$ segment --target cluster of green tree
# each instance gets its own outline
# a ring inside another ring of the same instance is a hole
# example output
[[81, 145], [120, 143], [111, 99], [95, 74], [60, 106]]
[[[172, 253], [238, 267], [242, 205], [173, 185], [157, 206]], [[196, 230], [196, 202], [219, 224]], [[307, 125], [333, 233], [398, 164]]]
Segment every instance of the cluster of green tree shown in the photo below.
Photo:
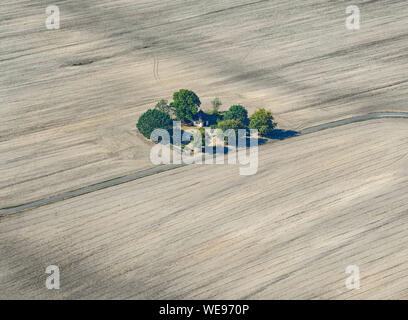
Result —
[[[156, 105], [154, 109], [150, 109], [141, 116], [137, 124], [137, 128], [145, 137], [150, 138], [151, 133], [157, 128], [165, 129], [170, 131], [172, 127], [172, 119], [178, 120], [184, 123], [190, 123], [197, 115], [201, 102], [198, 96], [191, 90], [182, 89], [173, 94], [173, 102], [170, 103], [166, 100], [160, 100]], [[209, 114], [216, 117], [217, 123], [212, 125], [213, 128], [218, 128], [224, 131], [230, 129], [236, 130], [241, 129], [257, 129], [262, 136], [269, 136], [276, 126], [271, 112], [263, 108], [259, 109], [252, 115], [248, 118], [248, 111], [241, 105], [233, 105], [224, 113], [219, 113], [219, 108], [222, 104], [219, 98], [215, 98], [212, 102], [212, 109]]]
[[151, 132], [158, 128], [169, 130], [169, 124], [172, 124], [172, 118], [184, 122], [188, 122], [195, 117], [201, 104], [201, 103], [197, 95], [193, 91], [182, 89], [173, 94], [173, 101], [169, 104], [167, 100], [161, 99], [156, 105], [154, 109], [150, 109], [139, 118], [137, 125], [138, 130], [147, 138], [150, 138]]
[[218, 122], [217, 127], [224, 131], [228, 129], [232, 129], [236, 130], [241, 129], [257, 129], [261, 136], [266, 136], [270, 135], [275, 128], [276, 124], [273, 117], [271, 112], [266, 110], [263, 108], [257, 110], [248, 118], [248, 111], [241, 105], [232, 105], [229, 109], [224, 115], [223, 120]]
[[195, 117], [201, 104], [201, 102], [197, 95], [191, 90], [182, 89], [173, 94], [173, 101], [169, 104], [167, 100], [162, 99], [156, 104], [155, 109], [168, 114], [170, 118], [173, 117], [177, 120], [184, 122], [188, 122]]

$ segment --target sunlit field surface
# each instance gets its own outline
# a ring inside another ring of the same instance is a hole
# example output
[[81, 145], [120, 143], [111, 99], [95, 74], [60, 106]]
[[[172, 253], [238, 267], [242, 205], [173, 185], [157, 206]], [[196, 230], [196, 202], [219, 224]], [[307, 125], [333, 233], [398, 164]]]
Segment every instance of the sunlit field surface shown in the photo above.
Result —
[[[280, 129], [300, 131], [305, 128], [346, 118], [376, 112], [408, 112], [408, 32], [408, 7], [405, 1], [355, 1], [361, 12], [361, 30], [347, 30], [346, 25], [346, 3], [342, 1], [232, 0], [214, 1], [90, 0], [52, 1], [60, 8], [61, 24], [59, 30], [46, 30], [45, 2], [3, 0], [0, 9], [0, 209], [42, 199], [153, 167], [149, 155], [152, 144], [135, 129], [139, 116], [161, 99], [168, 99], [180, 88], [193, 89], [200, 97], [203, 109], [210, 109], [210, 101], [216, 97], [222, 99], [221, 111], [238, 102], [252, 112], [261, 107], [271, 109]], [[31, 210], [0, 216], [0, 298], [76, 298], [279, 299], [408, 298], [407, 256], [408, 170], [408, 119], [388, 118], [354, 123], [259, 146], [259, 170], [254, 176], [240, 176], [238, 167], [230, 165], [189, 165]], [[53, 263], [61, 268], [61, 290], [45, 289], [45, 268]], [[361, 280], [359, 290], [348, 290], [345, 285], [347, 265], [359, 265]]]

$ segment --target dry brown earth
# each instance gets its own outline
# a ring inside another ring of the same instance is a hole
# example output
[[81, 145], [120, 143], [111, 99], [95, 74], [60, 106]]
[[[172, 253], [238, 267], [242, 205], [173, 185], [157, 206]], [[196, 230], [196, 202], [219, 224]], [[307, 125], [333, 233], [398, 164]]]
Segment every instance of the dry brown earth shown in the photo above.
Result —
[[111, 0], [55, 0], [61, 11], [61, 29], [50, 31], [45, 28], [45, 1], [3, 0], [0, 9], [0, 70], [0, 208], [11, 206], [46, 197], [150, 167], [148, 156], [150, 146], [136, 133], [135, 124], [140, 114], [161, 98], [170, 98], [172, 93], [181, 88], [190, 88], [198, 93], [207, 109], [213, 96], [219, 96], [227, 107], [234, 103], [243, 103], [252, 113], [258, 106], [272, 109], [282, 129], [298, 129], [354, 115], [377, 111], [407, 111], [408, 85], [406, 75], [408, 41], [407, 26], [408, 8], [404, 0], [374, 1], [353, 1], [361, 8], [362, 24], [360, 31], [348, 31], [345, 26], [347, 2], [314, 0], [297, 1], [277, 0], [272, 1], [224, 0], [193, 1]]
[[[168, 298], [279, 299], [408, 298], [408, 201], [408, 132], [406, 119], [380, 119], [348, 125], [261, 146], [259, 172], [252, 176], [239, 176], [238, 166], [216, 165], [193, 165], [168, 171], [36, 209], [0, 217], [0, 292], [2, 298], [138, 298], [157, 299]], [[61, 268], [61, 289], [53, 292], [45, 288], [45, 267], [53, 263]], [[359, 290], [348, 290], [345, 285], [347, 265], [359, 265], [362, 282]]]

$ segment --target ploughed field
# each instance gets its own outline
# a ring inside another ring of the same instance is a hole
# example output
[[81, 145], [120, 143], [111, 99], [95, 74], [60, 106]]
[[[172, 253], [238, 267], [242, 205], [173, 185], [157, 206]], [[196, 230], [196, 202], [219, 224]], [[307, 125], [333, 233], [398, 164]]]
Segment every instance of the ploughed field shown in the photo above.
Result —
[[[258, 174], [240, 177], [238, 165], [192, 165], [149, 176], [130, 182], [35, 209], [0, 217], [0, 292], [2, 298], [121, 298], [169, 299], [174, 298], [272, 299], [327, 298], [335, 299], [350, 298], [408, 298], [408, 201], [408, 132], [406, 119], [379, 119], [342, 126], [261, 146]], [[45, 285], [47, 265], [59, 265], [61, 277], [61, 290], [46, 290]], [[348, 275], [344, 271], [349, 264], [360, 267], [360, 290], [348, 290], [344, 284]]]
[[[281, 128], [295, 130], [351, 116], [377, 111], [407, 111], [408, 82], [406, 75], [408, 40], [407, 30], [408, 8], [405, 1], [359, 1], [352, 3], [360, 7], [362, 22], [360, 31], [346, 30], [346, 3], [339, 1], [234, 0], [214, 1], [91, 0], [53, 1], [61, 10], [61, 30], [45, 29], [45, 3], [40, 1], [19, 1], [3, 0], [0, 9], [1, 25], [0, 80], [0, 208], [26, 203], [151, 167], [148, 155], [151, 147], [136, 131], [135, 125], [140, 114], [163, 98], [169, 98], [173, 92], [181, 88], [193, 89], [202, 99], [204, 109], [208, 108], [210, 99], [220, 96], [224, 108], [240, 102], [252, 112], [259, 107], [271, 108]], [[323, 139], [319, 141], [323, 148], [327, 142]]]

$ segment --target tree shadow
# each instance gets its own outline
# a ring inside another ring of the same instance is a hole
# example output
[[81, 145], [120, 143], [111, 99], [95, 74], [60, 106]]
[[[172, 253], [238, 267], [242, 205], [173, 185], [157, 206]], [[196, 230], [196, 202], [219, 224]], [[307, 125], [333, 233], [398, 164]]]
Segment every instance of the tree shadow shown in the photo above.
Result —
[[[292, 130], [275, 129], [266, 137], [252, 137], [247, 135], [245, 139], [245, 145], [242, 147], [248, 148], [252, 146], [255, 146], [264, 144], [271, 140], [284, 140], [296, 136], [300, 134], [300, 132]], [[203, 154], [211, 155], [222, 154], [227, 154], [230, 150], [227, 144], [223, 146], [210, 146], [206, 149], [203, 144], [201, 151]], [[173, 144], [173, 140], [171, 135], [171, 144]], [[183, 141], [184, 145], [189, 141]], [[184, 132], [182, 129], [182, 137]]]
[[[230, 149], [228, 145], [226, 146], [211, 146], [206, 149], [204, 145], [201, 151], [208, 155], [225, 154], [227, 154], [230, 150]], [[261, 145], [267, 142], [269, 140], [266, 138], [261, 137], [255, 138], [257, 137], [251, 137], [247, 136], [245, 139], [245, 143], [242, 147], [246, 148], [250, 148], [252, 146], [256, 146]], [[236, 144], [235, 150], [238, 150], [238, 144]]]
[[229, 152], [229, 148], [225, 146], [221, 146], [217, 147], [215, 146], [211, 146], [206, 149], [205, 147], [202, 147], [202, 152], [207, 155], [225, 154], [226, 154]]
[[277, 140], [282, 140], [296, 136], [300, 134], [300, 132], [291, 130], [290, 130], [277, 129], [273, 130], [271, 134], [268, 135], [269, 140], [270, 139]]

